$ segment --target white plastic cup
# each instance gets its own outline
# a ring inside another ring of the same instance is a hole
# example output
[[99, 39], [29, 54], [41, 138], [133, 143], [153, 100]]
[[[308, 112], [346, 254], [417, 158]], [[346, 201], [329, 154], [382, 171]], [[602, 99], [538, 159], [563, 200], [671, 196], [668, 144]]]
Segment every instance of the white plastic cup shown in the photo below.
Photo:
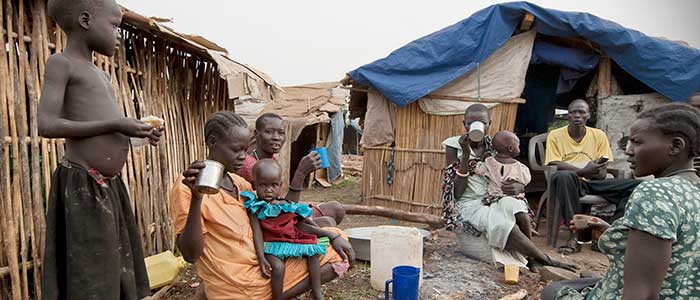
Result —
[[469, 125], [469, 139], [474, 142], [479, 142], [483, 140], [485, 133], [485, 124], [479, 121], [475, 121], [470, 124]]
[[204, 162], [205, 166], [200, 172], [195, 183], [195, 189], [198, 193], [205, 194], [214, 194], [218, 193], [223, 175], [224, 171], [224, 166], [220, 163], [216, 161], [210, 160], [205, 160]]

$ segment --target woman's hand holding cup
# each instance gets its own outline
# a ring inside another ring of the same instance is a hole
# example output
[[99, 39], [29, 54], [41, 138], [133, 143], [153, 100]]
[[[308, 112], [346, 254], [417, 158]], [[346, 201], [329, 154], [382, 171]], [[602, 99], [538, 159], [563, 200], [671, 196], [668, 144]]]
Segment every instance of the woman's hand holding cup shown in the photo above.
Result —
[[471, 153], [471, 149], [469, 145], [469, 135], [468, 133], [463, 135], [459, 138], [459, 144], [462, 150], [463, 154], [463, 156], [468, 158]]
[[585, 229], [590, 227], [605, 230], [610, 227], [610, 224], [600, 218], [587, 215], [579, 214], [575, 214], [573, 220], [570, 221], [569, 226], [572, 231], [578, 229]]
[[302, 158], [298, 166], [298, 171], [305, 176], [307, 176], [313, 172], [321, 168], [322, 164], [321, 156], [315, 151], [311, 151], [310, 153]]
[[201, 170], [205, 167], [204, 161], [199, 160], [192, 163], [183, 173], [183, 177], [182, 183], [186, 185], [190, 190], [193, 196], [198, 193], [194, 187]]

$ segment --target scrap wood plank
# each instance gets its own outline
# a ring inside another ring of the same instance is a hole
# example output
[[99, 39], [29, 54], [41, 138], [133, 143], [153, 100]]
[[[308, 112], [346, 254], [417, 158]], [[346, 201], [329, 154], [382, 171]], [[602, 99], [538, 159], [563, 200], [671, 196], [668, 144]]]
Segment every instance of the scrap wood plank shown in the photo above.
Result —
[[535, 17], [530, 13], [526, 13], [521, 23], [520, 30], [522, 31], [526, 31], [530, 30], [530, 29], [534, 23]]
[[601, 57], [599, 62], [598, 83], [598, 99], [609, 97], [612, 92], [611, 84], [612, 85], [611, 60], [610, 58], [606, 57]]
[[171, 284], [162, 288], [152, 296], [145, 299], [149, 300], [158, 300], [162, 299], [173, 286]]

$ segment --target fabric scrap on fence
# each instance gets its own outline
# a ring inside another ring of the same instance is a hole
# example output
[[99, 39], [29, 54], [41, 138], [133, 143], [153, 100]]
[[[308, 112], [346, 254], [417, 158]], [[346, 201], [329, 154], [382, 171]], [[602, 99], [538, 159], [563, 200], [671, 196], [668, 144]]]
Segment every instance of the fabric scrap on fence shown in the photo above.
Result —
[[330, 162], [330, 166], [327, 170], [328, 181], [332, 183], [342, 175], [342, 150], [344, 135], [345, 123], [343, 114], [340, 112], [336, 112], [333, 116], [330, 123], [331, 125], [330, 144], [327, 149], [328, 151], [328, 157]]
[[394, 125], [393, 125], [395, 105], [387, 100], [380, 94], [368, 92], [367, 111], [365, 117], [364, 128], [371, 128], [371, 130], [364, 130], [360, 143], [364, 147], [369, 147], [376, 146], [393, 142], [395, 138]]

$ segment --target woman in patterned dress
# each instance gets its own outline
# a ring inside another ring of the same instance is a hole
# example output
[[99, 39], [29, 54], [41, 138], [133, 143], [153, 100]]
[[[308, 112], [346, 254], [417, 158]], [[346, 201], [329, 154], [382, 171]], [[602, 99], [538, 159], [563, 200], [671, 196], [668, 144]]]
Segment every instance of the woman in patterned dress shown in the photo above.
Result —
[[602, 279], [589, 278], [555, 283], [546, 287], [542, 292], [542, 300], [558, 299], [622, 299], [626, 300], [663, 299], [674, 300], [679, 299], [700, 300], [700, 180], [693, 166], [693, 158], [700, 156], [700, 110], [685, 104], [668, 104], [642, 113], [632, 125], [626, 153], [632, 169], [637, 177], [654, 175], [655, 179], [643, 182], [635, 190], [630, 199], [624, 216], [610, 225], [599, 220], [588, 225], [601, 227], [606, 230], [599, 240], [599, 247], [610, 261], [610, 267]]

